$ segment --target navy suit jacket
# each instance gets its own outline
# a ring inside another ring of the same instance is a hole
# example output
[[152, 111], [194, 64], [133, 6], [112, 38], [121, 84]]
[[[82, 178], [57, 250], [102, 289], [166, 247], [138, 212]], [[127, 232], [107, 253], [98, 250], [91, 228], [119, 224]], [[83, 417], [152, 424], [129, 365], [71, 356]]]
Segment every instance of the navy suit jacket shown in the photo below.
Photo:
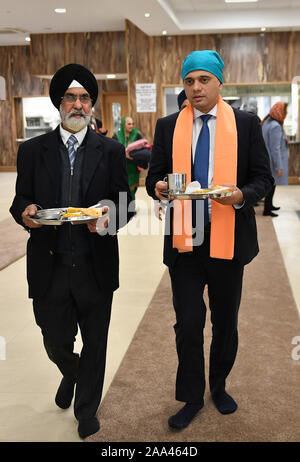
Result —
[[[261, 127], [256, 116], [240, 110], [234, 109], [237, 128], [238, 141], [237, 186], [243, 193], [245, 203], [241, 209], [235, 209], [235, 241], [234, 258], [243, 264], [249, 263], [257, 254], [259, 250], [258, 246], [255, 213], [252, 205], [265, 196], [272, 186], [274, 181], [270, 171], [269, 158], [262, 135]], [[172, 141], [176, 122], [179, 112], [157, 120], [150, 164], [146, 184], [148, 194], [157, 200], [154, 189], [156, 182], [163, 179], [168, 173], [172, 173]], [[175, 264], [178, 254], [177, 249], [173, 249], [172, 242], [172, 235], [165, 234], [164, 249], [164, 262], [168, 267]], [[170, 219], [172, 230], [172, 209]]]

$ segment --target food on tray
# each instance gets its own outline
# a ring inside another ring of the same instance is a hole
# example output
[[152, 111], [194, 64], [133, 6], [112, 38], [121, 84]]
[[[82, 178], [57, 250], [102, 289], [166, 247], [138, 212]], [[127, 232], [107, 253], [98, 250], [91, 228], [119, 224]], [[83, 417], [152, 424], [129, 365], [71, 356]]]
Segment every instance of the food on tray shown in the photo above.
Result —
[[191, 191], [191, 194], [204, 194], [211, 193], [214, 191], [218, 190], [222, 190], [222, 192], [227, 191], [234, 191], [235, 189], [235, 187], [230, 187], [218, 185], [215, 185], [208, 189], [200, 189]]
[[66, 212], [62, 212], [63, 217], [67, 218], [74, 217], [79, 217], [88, 216], [97, 218], [102, 216], [102, 208], [88, 207], [90, 208], [82, 208], [68, 207], [67, 211]]
[[82, 210], [82, 211], [85, 215], [93, 217], [101, 217], [102, 215], [102, 208], [97, 209], [99, 208], [89, 207], [91, 208], [83, 209]]
[[208, 193], [212, 191], [209, 189], [200, 189], [198, 190], [194, 190], [193, 189], [192, 194], [195, 194]]
[[82, 218], [83, 214], [82, 212], [76, 212], [78, 213], [72, 212], [73, 213], [69, 212], [62, 212], [62, 215], [65, 217], [79, 217], [81, 216]]
[[220, 185], [217, 185], [213, 186], [209, 189], [214, 190], [218, 190], [220, 189], [228, 191], [234, 191], [235, 189], [235, 187], [224, 186]]

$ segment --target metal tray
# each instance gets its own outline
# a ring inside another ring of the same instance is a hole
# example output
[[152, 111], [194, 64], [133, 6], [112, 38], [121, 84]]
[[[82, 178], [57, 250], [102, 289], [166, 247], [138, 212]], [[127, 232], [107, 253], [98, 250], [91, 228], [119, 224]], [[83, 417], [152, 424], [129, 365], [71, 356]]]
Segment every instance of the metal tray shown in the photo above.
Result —
[[211, 199], [218, 198], [227, 197], [232, 195], [234, 191], [230, 190], [217, 190], [206, 193], [171, 193], [168, 191], [159, 193], [167, 199], [172, 200], [184, 200], [191, 199], [202, 200], [210, 198]]
[[107, 217], [109, 213], [105, 213], [100, 217], [83, 216], [77, 217], [63, 217], [61, 212], [66, 212], [68, 208], [57, 208], [55, 209], [44, 209], [40, 210], [33, 216], [28, 218], [32, 220], [34, 223], [44, 225], [52, 225], [57, 226], [62, 225], [65, 223], [70, 223], [73, 225], [80, 224], [84, 224], [90, 221], [101, 218], [101, 219]]

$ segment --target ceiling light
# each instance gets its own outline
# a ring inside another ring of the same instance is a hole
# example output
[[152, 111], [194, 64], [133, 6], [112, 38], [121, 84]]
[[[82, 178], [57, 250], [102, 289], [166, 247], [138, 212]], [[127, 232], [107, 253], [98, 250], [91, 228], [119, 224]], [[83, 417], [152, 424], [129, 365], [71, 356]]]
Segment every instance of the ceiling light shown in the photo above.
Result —
[[106, 75], [107, 79], [115, 79], [116, 77], [116, 75], [114, 74], [108, 74]]
[[150, 16], [150, 13], [145, 13], [144, 17], [145, 16], [147, 18], [151, 17]]
[[25, 41], [30, 42], [31, 40], [31, 39], [28, 35], [25, 39]]
[[266, 31], [266, 27], [261, 27], [261, 31], [263, 32]]
[[56, 8], [54, 11], [57, 13], [66, 13], [66, 8]]
[[167, 35], [167, 31], [165, 30], [163, 30], [162, 33], [162, 35]]
[[259, 0], [225, 0], [225, 3], [245, 3], [256, 2]]

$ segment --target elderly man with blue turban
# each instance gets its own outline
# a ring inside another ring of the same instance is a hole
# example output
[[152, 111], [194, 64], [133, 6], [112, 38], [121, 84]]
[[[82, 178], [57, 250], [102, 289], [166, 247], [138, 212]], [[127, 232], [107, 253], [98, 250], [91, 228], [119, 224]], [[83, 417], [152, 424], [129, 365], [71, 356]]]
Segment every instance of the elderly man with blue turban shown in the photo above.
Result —
[[206, 308], [203, 296], [204, 288], [208, 288], [209, 306], [211, 311], [212, 335], [209, 363], [209, 386], [213, 402], [220, 413], [229, 414], [237, 411], [237, 403], [226, 390], [226, 380], [233, 366], [238, 348], [238, 313], [241, 297], [244, 265], [248, 264], [258, 253], [257, 232], [253, 205], [266, 194], [273, 184], [268, 155], [257, 118], [253, 115], [234, 109], [222, 100], [220, 93], [223, 82], [223, 60], [217, 52], [212, 50], [201, 50], [190, 53], [183, 62], [181, 71], [185, 94], [189, 102], [188, 107], [157, 121], [149, 171], [146, 183], [148, 194], [155, 199], [163, 200], [168, 186], [164, 179], [169, 173], [186, 173], [188, 182], [198, 181], [203, 189], [229, 184], [232, 191], [230, 196], [209, 200], [174, 200], [166, 216], [166, 228], [164, 246], [164, 263], [168, 266], [171, 280], [176, 321], [175, 330], [178, 361], [176, 384], [176, 399], [186, 404], [168, 419], [170, 428], [182, 429], [188, 426], [204, 404], [205, 370], [203, 349]]

